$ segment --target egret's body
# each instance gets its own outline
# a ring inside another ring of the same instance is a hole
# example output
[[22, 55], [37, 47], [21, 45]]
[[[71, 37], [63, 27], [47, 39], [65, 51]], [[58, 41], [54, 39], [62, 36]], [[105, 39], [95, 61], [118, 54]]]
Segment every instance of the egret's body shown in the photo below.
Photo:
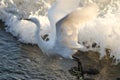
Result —
[[[36, 31], [35, 35], [36, 34], [35, 36], [37, 41], [38, 46], [40, 47], [43, 52], [44, 53], [48, 54], [51, 55], [49, 54], [59, 55], [65, 58], [69, 58], [70, 59], [71, 58], [72, 60], [72, 55], [77, 51], [71, 48], [69, 48], [69, 46], [67, 44], [63, 45], [63, 42], [61, 38], [60, 40], [61, 36], [57, 36], [59, 35], [62, 35], [60, 31], [62, 31], [58, 29], [60, 28], [57, 28], [57, 33], [55, 34], [57, 34], [55, 41], [55, 44], [54, 45], [49, 42], [52, 37], [55, 36], [54, 34], [51, 38], [49, 35], [51, 34], [47, 34], [48, 36], [47, 38], [49, 39], [47, 41], [43, 39], [43, 38], [39, 36], [40, 31], [41, 31], [40, 27], [40, 23], [39, 23], [38, 19], [34, 18], [30, 18], [31, 21], [35, 23], [37, 27]], [[81, 44], [80, 47], [80, 48], [84, 48]], [[59, 27], [58, 25], [57, 27]]]
[[[40, 32], [41, 31], [40, 26], [40, 22], [35, 18], [31, 18], [31, 21], [35, 23], [37, 27], [36, 35], [36, 39], [39, 46], [44, 53], [50, 54], [54, 54], [59, 55], [66, 58], [72, 58], [72, 55], [78, 50], [85, 48], [85, 47], [78, 43], [78, 37], [79, 27], [81, 27], [81, 25], [90, 20], [94, 17], [88, 14], [90, 13], [87, 12], [87, 8], [88, 9], [92, 10], [92, 12], [96, 12], [97, 15], [97, 8], [93, 8], [97, 5], [95, 5], [93, 7], [93, 3], [91, 8], [91, 5], [88, 6], [83, 8], [84, 9], [78, 8], [77, 9], [73, 11], [65, 17], [57, 22], [55, 27], [56, 31], [54, 32], [52, 32], [48, 34], [47, 35], [48, 40], [47, 41], [43, 39], [38, 35]], [[54, 40], [54, 44], [50, 42], [52, 41], [50, 40]], [[86, 12], [86, 14], [83, 13]], [[51, 28], [53, 27], [52, 25]], [[84, 20], [81, 20], [82, 19]]]
[[[63, 0], [59, 1], [59, 0], [56, 2], [56, 6], [51, 8], [52, 13], [54, 13], [55, 14], [51, 14], [51, 12], [48, 12], [48, 15], [50, 23], [50, 28], [49, 26], [48, 30], [44, 31], [41, 24], [39, 24], [39, 20], [37, 20], [38, 25], [37, 23], [38, 28], [37, 35], [34, 33], [36, 33], [36, 29], [35, 31], [36, 26], [32, 23], [28, 21], [22, 20], [20, 20], [16, 17], [10, 14], [10, 21], [8, 18], [8, 23], [6, 22], [9, 27], [8, 26], [9, 31], [13, 33], [14, 36], [19, 37], [22, 42], [29, 43], [33, 42], [33, 43], [37, 41], [37, 44], [38, 42], [40, 46], [39, 46], [43, 51], [44, 52], [48, 54], [57, 54], [62, 56], [63, 57], [71, 58], [71, 55], [75, 53], [77, 50], [82, 48], [83, 46], [78, 43], [78, 34], [80, 26], [90, 20], [96, 15], [97, 11], [96, 6], [92, 4], [93, 6], [90, 5], [86, 7], [80, 8], [78, 8], [79, 4], [79, 0], [75, 0], [75, 2], [71, 2], [74, 0], [65, 0], [65, 3], [69, 2], [71, 4], [67, 4], [64, 9], [62, 6]], [[39, 39], [40, 37], [46, 35], [44, 34], [48, 34], [49, 41], [48, 39], [46, 42], [46, 39], [41, 40]], [[41, 36], [41, 32], [47, 32], [42, 35]], [[59, 10], [59, 8], [61, 12], [54, 12], [58, 10]], [[32, 28], [34, 28], [35, 29], [30, 30], [28, 30]], [[4, 11], [3, 14], [7, 15]], [[26, 27], [29, 23], [30, 25]], [[63, 50], [61, 49], [65, 49], [65, 51]], [[33, 25], [33, 27], [30, 26]], [[91, 14], [93, 13], [94, 15]], [[66, 52], [68, 51], [69, 53]], [[27, 25], [24, 25], [25, 24]], [[36, 37], [37, 36], [37, 39]], [[42, 42], [39, 42], [40, 41]], [[65, 55], [67, 56], [64, 56]]]
[[[77, 9], [56, 23], [56, 32], [52, 32], [52, 36], [51, 33], [47, 34], [48, 41], [47, 39], [47, 42], [45, 38], [45, 40], [41, 37], [39, 37], [39, 34], [41, 30], [40, 25], [40, 21], [39, 23], [38, 19], [34, 18], [30, 18], [30, 22], [31, 21], [35, 23], [37, 27], [36, 32], [36, 37], [35, 35], [37, 42], [38, 46], [40, 47], [43, 52], [44, 53], [48, 54], [51, 55], [49, 54], [59, 55], [63, 57], [68, 59], [72, 59], [76, 60], [81, 67], [81, 69], [77, 69], [80, 70], [82, 70], [82, 68], [81, 64], [78, 58], [77, 58], [72, 54], [75, 54], [77, 50], [84, 49], [85, 47], [78, 43], [78, 34], [79, 30], [78, 32], [80, 25], [81, 27], [81, 24], [86, 22], [87, 21], [91, 20], [93, 17], [94, 16], [90, 17], [91, 15], [90, 16], [87, 12], [85, 15], [83, 13], [85, 12], [87, 11], [87, 8], [79, 9], [79, 8]], [[90, 10], [92, 10], [97, 13], [97, 9], [90, 6], [89, 8], [88, 6], [88, 9], [93, 8]], [[51, 45], [50, 40], [52, 39], [54, 43], [54, 44], [52, 43]], [[85, 20], [81, 20], [82, 17], [85, 17]], [[84, 78], [83, 74], [82, 72], [82, 75]], [[77, 13], [77, 15], [74, 14]], [[78, 18], [77, 20], [75, 19]], [[82, 14], [82, 10], [83, 12]], [[51, 27], [52, 29], [52, 26]]]

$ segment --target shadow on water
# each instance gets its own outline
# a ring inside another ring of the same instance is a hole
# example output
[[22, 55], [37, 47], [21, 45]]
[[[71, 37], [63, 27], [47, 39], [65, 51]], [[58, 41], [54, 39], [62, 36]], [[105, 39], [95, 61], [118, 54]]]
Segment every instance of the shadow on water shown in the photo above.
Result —
[[[4, 28], [5, 28], [3, 23], [1, 21], [0, 23], [0, 80], [74, 80], [77, 78], [74, 76], [78, 75], [74, 72], [78, 70], [76, 70], [77, 63], [71, 60], [68, 60], [49, 56], [43, 55], [43, 54], [39, 48], [38, 49], [37, 45], [23, 44], [21, 43], [9, 33], [5, 32]], [[90, 52], [84, 53], [78, 52], [81, 53], [77, 56], [79, 56], [83, 66], [84, 70], [84, 75], [86, 79], [87, 80], [120, 80], [120, 64], [114, 65], [112, 65], [113, 58], [105, 57], [101, 59], [103, 60], [99, 60], [99, 55], [98, 53], [89, 51]]]

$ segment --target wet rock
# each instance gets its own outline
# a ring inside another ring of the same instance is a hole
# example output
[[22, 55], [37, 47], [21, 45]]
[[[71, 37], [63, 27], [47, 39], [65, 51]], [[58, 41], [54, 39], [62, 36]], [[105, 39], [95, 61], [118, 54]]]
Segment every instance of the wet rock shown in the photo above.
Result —
[[84, 71], [85, 74], [94, 75], [100, 74], [98, 73], [100, 72], [96, 69], [89, 69], [86, 71]]
[[120, 78], [115, 79], [118, 80], [120, 80]]
[[85, 79], [83, 80], [94, 80], [96, 79], [87, 78]]

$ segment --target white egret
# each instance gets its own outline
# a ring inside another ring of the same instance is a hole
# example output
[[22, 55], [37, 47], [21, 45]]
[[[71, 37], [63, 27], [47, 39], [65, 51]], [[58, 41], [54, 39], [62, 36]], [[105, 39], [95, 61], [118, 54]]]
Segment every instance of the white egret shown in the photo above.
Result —
[[[65, 58], [70, 59], [72, 59], [78, 62], [78, 66], [79, 66], [78, 70], [81, 70], [82, 74], [81, 74], [84, 79], [82, 67], [80, 60], [78, 59], [79, 58], [73, 55], [74, 54], [77, 52], [78, 46], [75, 45], [77, 44], [71, 46], [66, 44], [65, 42], [67, 41], [74, 44], [76, 42], [72, 41], [68, 41], [69, 39], [70, 38], [66, 39], [63, 38], [62, 40], [62, 36], [66, 35], [64, 36], [69, 37], [71, 36], [64, 34], [64, 31], [62, 34], [62, 27], [58, 25], [59, 23], [59, 21], [56, 27], [57, 32], [56, 35], [55, 35], [50, 36], [49, 34], [45, 34], [44, 37], [40, 37], [39, 34], [41, 30], [42, 32], [42, 29], [40, 29], [40, 23], [38, 19], [34, 17], [30, 18], [25, 20], [28, 20], [36, 24], [37, 28], [36, 31], [36, 35], [35, 35], [37, 42], [37, 43], [39, 47], [42, 51], [42, 52], [47, 54], [50, 55], [58, 55]], [[55, 36], [55, 44], [51, 44], [50, 41], [50, 39], [54, 36]], [[79, 44], [79, 49], [81, 49], [85, 47]]]
[[[49, 34], [51, 33], [45, 34], [45, 35], [40, 37], [39, 34], [41, 30], [42, 32], [41, 26], [40, 28], [40, 23], [38, 19], [34, 17], [32, 17], [28, 19], [25, 20], [28, 20], [36, 24], [37, 27], [35, 35], [37, 42], [38, 46], [41, 48], [42, 52], [51, 55], [49, 54], [53, 55], [51, 54], [55, 55], [59, 55], [65, 58], [72, 59], [73, 59], [72, 56], [77, 50], [77, 49], [81, 49], [85, 47], [81, 45], [80, 44], [76, 46], [76, 44], [73, 44], [77, 42], [73, 40], [71, 40], [67, 37], [70, 37], [70, 35], [63, 34], [65, 33], [61, 31], [62, 29], [62, 27], [58, 25], [59, 23], [59, 21], [56, 27], [57, 32], [56, 35], [49, 36], [51, 35]], [[55, 36], [56, 37], [55, 42], [55, 44], [51, 44], [50, 39], [52, 39], [53, 36]], [[61, 37], [65, 36], [64, 37], [66, 36], [67, 38], [65, 39]], [[74, 45], [71, 44], [71, 45], [67, 43], [74, 43], [72, 44]], [[74, 32], [74, 29], [73, 30]], [[67, 42], [68, 41], [70, 42]]]
[[[78, 43], [78, 33], [79, 28], [81, 25], [82, 24], [92, 19], [93, 18], [92, 13], [87, 13], [87, 12], [89, 8], [92, 12], [96, 12], [97, 14], [97, 8], [92, 8], [96, 5], [93, 6], [93, 3], [91, 8], [91, 5], [88, 6], [82, 9], [81, 8], [77, 8], [77, 9], [73, 11], [69, 14], [60, 20], [56, 23], [56, 32], [52, 32], [48, 34], [45, 34], [44, 37], [40, 37], [39, 35], [40, 31], [42, 31], [39, 20], [37, 18], [33, 17], [32, 17], [26, 20], [29, 20], [34, 23], [35, 23], [37, 27], [36, 32], [36, 38], [38, 46], [41, 48], [42, 52], [51, 55], [49, 54], [55, 55], [59, 55], [65, 58], [72, 59], [76, 60], [79, 64], [77, 65], [81, 65], [81, 64], [78, 58], [75, 56], [73, 55], [78, 51], [76, 50], [81, 50], [86, 48], [82, 45]], [[54, 44], [50, 41], [54, 36], [54, 42], [55, 42]], [[52, 34], [52, 35], [49, 34], [53, 33]], [[86, 13], [84, 13], [85, 11]], [[84, 20], [81, 20], [82, 19]], [[52, 29], [52, 26], [51, 27]], [[57, 35], [54, 35], [55, 34]]]

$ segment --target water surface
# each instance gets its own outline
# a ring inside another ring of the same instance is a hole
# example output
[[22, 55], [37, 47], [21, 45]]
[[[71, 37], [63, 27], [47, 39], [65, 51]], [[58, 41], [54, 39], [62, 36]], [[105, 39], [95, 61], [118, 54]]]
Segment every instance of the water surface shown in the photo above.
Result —
[[[76, 79], [67, 71], [71, 68], [71, 66], [75, 64], [73, 61], [69, 60], [64, 60], [57, 58], [52, 58], [48, 57], [45, 55], [43, 55], [39, 48], [35, 45], [25, 44], [20, 43], [18, 40], [9, 33], [5, 32], [4, 28], [5, 28], [3, 24], [1, 22], [0, 27], [0, 80], [72, 80]], [[74, 63], [71, 63], [72, 62]]]

